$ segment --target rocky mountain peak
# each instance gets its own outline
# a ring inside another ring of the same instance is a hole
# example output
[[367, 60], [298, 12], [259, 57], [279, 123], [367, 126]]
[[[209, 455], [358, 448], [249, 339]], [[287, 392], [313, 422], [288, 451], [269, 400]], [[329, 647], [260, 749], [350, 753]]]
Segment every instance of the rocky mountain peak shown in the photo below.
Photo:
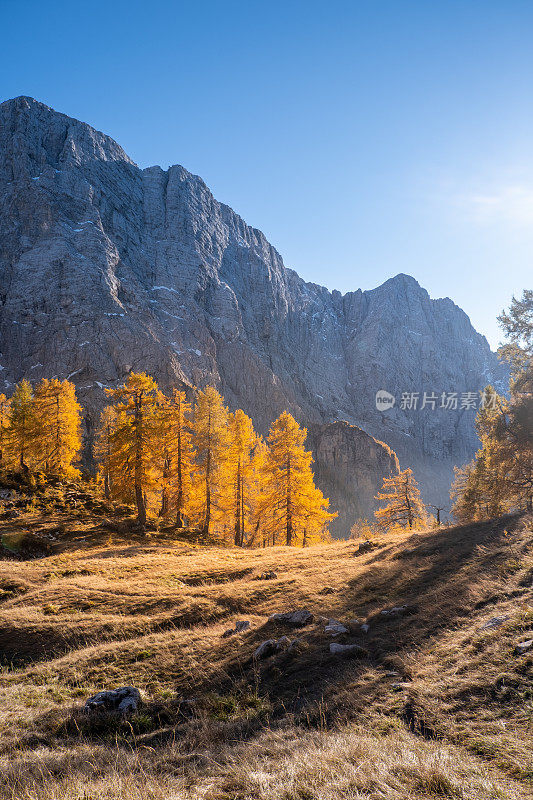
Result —
[[[449, 300], [432, 300], [415, 279], [401, 273], [372, 291], [336, 292], [302, 280], [282, 259], [263, 234], [214, 197], [204, 182], [181, 166], [139, 168], [111, 138], [32, 99], [23, 97], [0, 104], [0, 287], [1, 377], [7, 393], [20, 378], [71, 377], [88, 412], [87, 426], [89, 438], [108, 385], [116, 385], [132, 370], [147, 370], [165, 387], [216, 384], [232, 407], [242, 406], [263, 433], [282, 410], [287, 409], [306, 425], [346, 421], [364, 434], [390, 444], [404, 465], [411, 465], [431, 496], [446, 494], [453, 465], [469, 459], [477, 447], [471, 413], [401, 409], [400, 398], [404, 391], [476, 391], [504, 376], [485, 339], [475, 332], [466, 315]], [[388, 390], [398, 401], [386, 414], [375, 406], [376, 391]]]

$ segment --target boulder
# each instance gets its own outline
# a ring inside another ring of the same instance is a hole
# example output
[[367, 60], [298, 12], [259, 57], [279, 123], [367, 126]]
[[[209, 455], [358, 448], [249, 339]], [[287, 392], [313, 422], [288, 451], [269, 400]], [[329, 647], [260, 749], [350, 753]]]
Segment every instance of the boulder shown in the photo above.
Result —
[[341, 634], [348, 633], [348, 629], [343, 624], [336, 620], [330, 619], [325, 627], [325, 632], [332, 636], [336, 636]]
[[305, 609], [288, 612], [270, 614], [269, 621], [280, 624], [288, 625], [292, 627], [303, 627], [309, 624], [313, 621], [313, 614]]
[[369, 632], [370, 626], [366, 623], [365, 623], [361, 625], [361, 631], [365, 634], [367, 634]]
[[241, 620], [236, 622], [235, 628], [235, 632], [240, 633], [238, 632], [243, 632], [248, 629], [250, 628], [251, 624], [248, 620]]
[[260, 644], [254, 653], [254, 660], [263, 660], [278, 652], [284, 651], [293, 652], [296, 648], [300, 640], [294, 640], [292, 643], [288, 636], [283, 636], [277, 640], [273, 639], [266, 640]]
[[111, 690], [102, 691], [91, 697], [86, 702], [84, 708], [87, 712], [96, 711], [110, 711], [122, 714], [127, 714], [135, 712], [142, 702], [140, 693], [137, 688], [130, 686], [126, 686]]
[[330, 643], [330, 653], [334, 655], [340, 655], [349, 657], [362, 658], [367, 656], [367, 651], [363, 648], [356, 644], [347, 644], [345, 645], [337, 643]]

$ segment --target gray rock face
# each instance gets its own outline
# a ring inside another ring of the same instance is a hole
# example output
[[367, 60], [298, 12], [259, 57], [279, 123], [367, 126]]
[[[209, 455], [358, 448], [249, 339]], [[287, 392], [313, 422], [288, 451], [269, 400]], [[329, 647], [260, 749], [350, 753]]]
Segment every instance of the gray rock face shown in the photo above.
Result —
[[[0, 104], [0, 318], [2, 387], [7, 393], [20, 378], [68, 377], [76, 383], [81, 403], [88, 409], [87, 428], [89, 439], [104, 398], [104, 387], [122, 382], [130, 370], [146, 370], [164, 387], [215, 384], [233, 407], [242, 406], [262, 433], [282, 410], [288, 409], [302, 422], [312, 426], [318, 469], [331, 484], [332, 507], [345, 503], [344, 520], [356, 512], [365, 515], [378, 486], [368, 476], [368, 463], [374, 464], [375, 476], [390, 463], [391, 455], [375, 438], [386, 441], [399, 456], [402, 466], [412, 466], [431, 499], [447, 490], [452, 465], [471, 457], [477, 445], [470, 410], [402, 410], [398, 405], [402, 391], [475, 391], [504, 377], [485, 339], [474, 331], [466, 315], [448, 299], [433, 301], [414, 279], [402, 274], [371, 291], [342, 294], [305, 282], [289, 268], [259, 230], [250, 227], [228, 207], [216, 201], [202, 180], [180, 167], [139, 169], [112, 139], [27, 97]], [[397, 404], [387, 411], [377, 410], [374, 395], [382, 388], [397, 396]], [[328, 426], [343, 420], [358, 428]]]

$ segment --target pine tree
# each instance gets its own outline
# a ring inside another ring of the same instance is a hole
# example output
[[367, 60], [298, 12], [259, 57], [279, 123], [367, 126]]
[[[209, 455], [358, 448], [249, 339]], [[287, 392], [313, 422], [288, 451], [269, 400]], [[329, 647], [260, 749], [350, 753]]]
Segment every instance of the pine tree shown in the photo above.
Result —
[[31, 384], [24, 378], [16, 387], [11, 400], [8, 418], [7, 447], [9, 462], [12, 466], [20, 467], [25, 473], [29, 473], [29, 467], [33, 460], [35, 437], [35, 425], [33, 409], [33, 390]]
[[387, 529], [397, 525], [403, 527], [407, 526], [411, 529], [415, 524], [425, 518], [425, 509], [420, 497], [420, 491], [411, 469], [407, 469], [384, 479], [383, 486], [375, 499], [387, 505], [376, 510], [375, 515], [376, 520], [380, 526]]
[[226, 462], [228, 438], [228, 412], [219, 393], [212, 387], [208, 387], [203, 391], [198, 392], [194, 413], [194, 420], [192, 441], [195, 452], [194, 501], [197, 522], [207, 536], [212, 531], [213, 519], [225, 504], [224, 495], [228, 488], [227, 479]]
[[157, 385], [153, 379], [145, 373], [131, 373], [123, 386], [116, 389], [107, 389], [106, 392], [113, 404], [116, 417], [114, 429], [111, 436], [111, 464], [110, 475], [113, 486], [114, 495], [128, 503], [133, 498], [137, 508], [137, 517], [140, 528], [144, 530], [147, 517], [147, 505], [157, 486], [156, 462], [157, 458], [157, 408], [160, 397]]
[[72, 465], [82, 447], [81, 430], [81, 407], [77, 402], [74, 384], [66, 380], [54, 379], [43, 379], [36, 387], [32, 402], [33, 408], [35, 463], [48, 474], [73, 477], [80, 474]]
[[268, 447], [264, 464], [265, 489], [262, 500], [263, 529], [270, 534], [272, 545], [282, 536], [286, 545], [309, 543], [312, 534], [313, 540], [327, 536], [327, 523], [337, 515], [328, 511], [329, 502], [315, 486], [311, 467], [312, 455], [304, 447], [307, 431], [299, 427], [294, 418], [285, 411], [272, 425], [267, 439]]
[[191, 404], [187, 401], [185, 392], [175, 389], [171, 399], [164, 397], [161, 403], [159, 412], [160, 418], [160, 435], [162, 459], [162, 498], [160, 515], [166, 517], [173, 509], [177, 527], [182, 527], [190, 506], [191, 496], [194, 452], [192, 444], [191, 419]]

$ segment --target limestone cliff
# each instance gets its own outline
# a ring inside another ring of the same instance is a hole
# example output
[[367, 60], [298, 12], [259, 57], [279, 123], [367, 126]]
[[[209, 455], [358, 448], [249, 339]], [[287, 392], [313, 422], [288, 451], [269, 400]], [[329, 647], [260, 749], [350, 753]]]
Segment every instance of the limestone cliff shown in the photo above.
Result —
[[[427, 499], [441, 497], [447, 492], [452, 465], [469, 459], [477, 446], [470, 410], [402, 410], [398, 404], [402, 391], [475, 391], [504, 377], [485, 339], [473, 329], [466, 315], [450, 299], [432, 300], [413, 278], [402, 274], [371, 291], [342, 294], [305, 282], [289, 268], [260, 231], [247, 225], [234, 211], [215, 200], [204, 182], [181, 167], [139, 169], [111, 138], [30, 98], [22, 97], [0, 104], [0, 292], [1, 376], [7, 393], [21, 377], [36, 379], [54, 374], [72, 379], [88, 412], [88, 435], [104, 400], [103, 387], [122, 381], [131, 369], [152, 373], [163, 386], [216, 384], [232, 407], [242, 406], [263, 433], [276, 415], [286, 407], [305, 425], [345, 420], [390, 445], [422, 480]], [[348, 443], [350, 428], [343, 428], [346, 453], [340, 484], [359, 487], [366, 481], [357, 448], [363, 432], [354, 433], [353, 446]], [[384, 388], [399, 399], [386, 413], [376, 408], [375, 393]], [[329, 433], [318, 450], [321, 475], [334, 467], [328, 463]]]

